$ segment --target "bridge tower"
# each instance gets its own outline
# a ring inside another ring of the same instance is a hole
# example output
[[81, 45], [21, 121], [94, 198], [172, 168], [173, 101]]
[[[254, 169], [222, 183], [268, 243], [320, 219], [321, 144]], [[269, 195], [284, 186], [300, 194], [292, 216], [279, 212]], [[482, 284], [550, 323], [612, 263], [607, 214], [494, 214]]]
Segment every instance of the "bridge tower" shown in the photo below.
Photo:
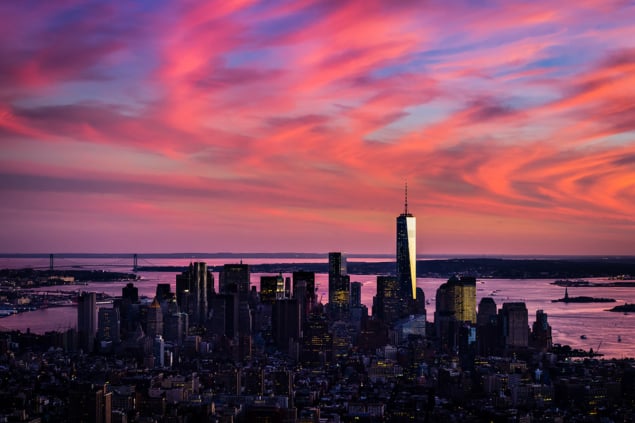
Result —
[[133, 256], [133, 271], [136, 272], [138, 271], [138, 255], [135, 253]]
[[51, 271], [51, 273], [54, 269], [54, 256], [55, 255], [51, 254], [49, 256], [49, 271]]

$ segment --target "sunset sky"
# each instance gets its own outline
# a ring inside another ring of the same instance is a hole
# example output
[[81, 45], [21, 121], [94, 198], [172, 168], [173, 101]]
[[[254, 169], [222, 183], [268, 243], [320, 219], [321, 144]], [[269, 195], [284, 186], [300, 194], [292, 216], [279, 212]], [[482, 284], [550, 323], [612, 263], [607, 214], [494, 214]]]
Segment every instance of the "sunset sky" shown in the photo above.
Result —
[[418, 254], [635, 254], [635, 3], [631, 1], [319, 1], [55, 1], [0, 1], [0, 252], [311, 252], [392, 253], [395, 249], [395, 218], [403, 209], [404, 183], [408, 182], [410, 211], [417, 217]]

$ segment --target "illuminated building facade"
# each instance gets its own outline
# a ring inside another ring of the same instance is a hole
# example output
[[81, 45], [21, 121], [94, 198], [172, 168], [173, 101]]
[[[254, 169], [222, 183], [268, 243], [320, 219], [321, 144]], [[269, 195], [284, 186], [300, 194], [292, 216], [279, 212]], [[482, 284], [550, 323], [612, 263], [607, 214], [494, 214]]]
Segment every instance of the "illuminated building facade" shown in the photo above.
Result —
[[416, 218], [408, 211], [407, 192], [407, 184], [406, 191], [404, 211], [396, 220], [396, 253], [397, 279], [400, 287], [402, 298], [413, 301], [416, 297]]
[[350, 278], [347, 274], [346, 265], [346, 257], [340, 252], [331, 252], [329, 255], [329, 309], [332, 320], [347, 320], [349, 316], [350, 304]]

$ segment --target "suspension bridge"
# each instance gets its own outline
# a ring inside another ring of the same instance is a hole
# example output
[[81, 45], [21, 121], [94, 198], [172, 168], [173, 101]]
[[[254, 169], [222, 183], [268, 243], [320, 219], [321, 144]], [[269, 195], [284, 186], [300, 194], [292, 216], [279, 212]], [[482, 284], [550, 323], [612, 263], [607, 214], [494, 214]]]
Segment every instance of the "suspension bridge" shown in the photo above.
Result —
[[80, 269], [126, 268], [130, 268], [133, 272], [137, 272], [141, 266], [157, 266], [158, 264], [151, 261], [136, 254], [114, 256], [100, 256], [96, 257], [88, 256], [86, 257], [49, 254], [48, 259], [48, 267], [42, 259], [46, 256], [32, 257], [33, 261], [39, 264], [27, 266], [35, 270], [47, 270], [52, 271], [57, 270]]

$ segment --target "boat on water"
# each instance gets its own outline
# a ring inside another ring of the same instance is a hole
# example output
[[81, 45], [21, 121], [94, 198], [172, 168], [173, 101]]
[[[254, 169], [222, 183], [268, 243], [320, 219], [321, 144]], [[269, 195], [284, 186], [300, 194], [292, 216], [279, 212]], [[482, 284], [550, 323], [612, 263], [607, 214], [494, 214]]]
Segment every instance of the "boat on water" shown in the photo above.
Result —
[[621, 335], [618, 335], [617, 340], [617, 342], [621, 342], [622, 340]]
[[582, 335], [581, 334], [580, 339], [585, 340], [587, 339], [587, 336], [586, 335]]

